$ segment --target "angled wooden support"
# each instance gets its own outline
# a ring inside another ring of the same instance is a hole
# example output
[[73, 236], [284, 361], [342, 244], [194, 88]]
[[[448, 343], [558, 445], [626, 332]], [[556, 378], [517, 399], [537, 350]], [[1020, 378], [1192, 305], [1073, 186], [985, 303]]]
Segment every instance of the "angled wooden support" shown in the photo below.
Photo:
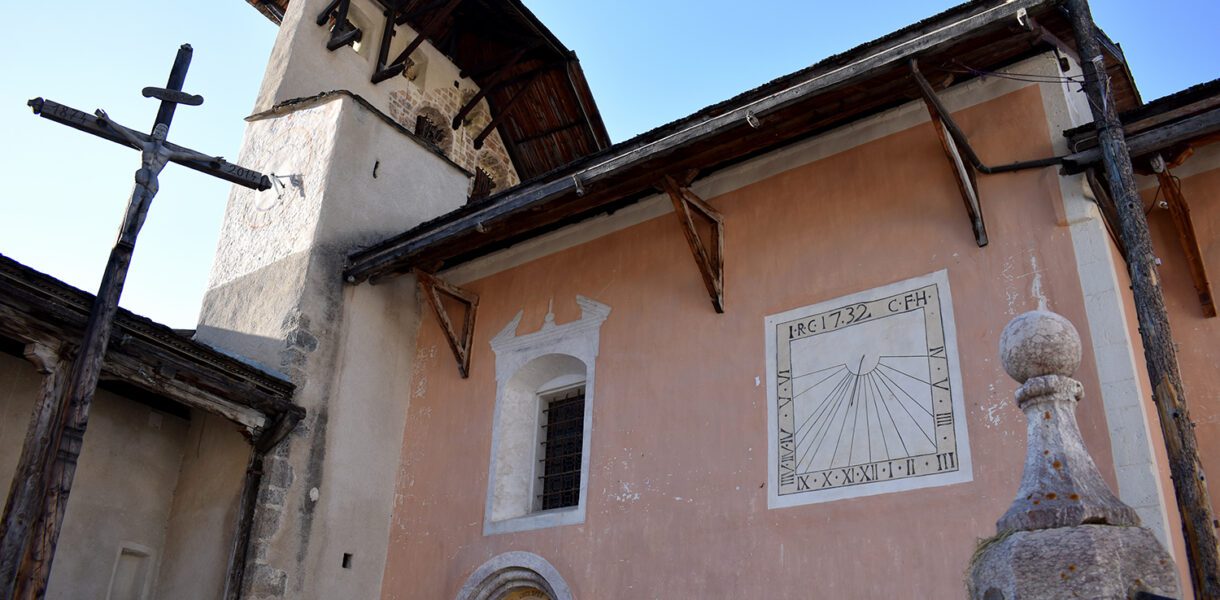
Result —
[[[474, 293], [461, 289], [420, 270], [415, 270], [422, 294], [435, 313], [457, 362], [461, 378], [468, 378], [476, 313], [479, 299]], [[454, 330], [453, 322], [442, 300], [442, 293], [466, 307], [461, 334]]]
[[[673, 203], [675, 212], [715, 309], [717, 313], [724, 313], [723, 273], [724, 239], [724, 228], [723, 219], [719, 212], [695, 194], [687, 187], [689, 181], [683, 184], [671, 176], [666, 176], [659, 186], [670, 198]], [[694, 221], [696, 215], [711, 225], [711, 239], [707, 244], [700, 237]]]
[[1196, 234], [1188, 205], [1182, 192], [1178, 178], [1173, 175], [1166, 165], [1156, 172], [1161, 191], [1166, 201], [1171, 216], [1178, 234], [1179, 241], [1186, 258], [1193, 283], [1200, 301], [1204, 316], [1210, 318], [1217, 317], [1217, 311], [1201, 249]]
[[1119, 234], [1120, 224], [1117, 208], [1105, 182], [1105, 174], [1098, 172], [1099, 167], [1094, 167], [1085, 171], [1085, 176], [1100, 211], [1108, 233], [1125, 263], [1129, 259], [1125, 244]]
[[377, 68], [370, 80], [375, 84], [400, 74], [406, 69], [408, 57], [427, 39], [434, 36], [451, 13], [463, 0], [450, 0], [443, 5], [439, 6], [425, 24], [421, 26], [416, 36], [393, 61], [387, 63], [385, 59], [388, 55], [390, 42], [392, 38], [393, 24], [400, 21], [396, 11], [387, 11], [387, 21], [386, 25], [387, 35], [383, 35], [382, 43], [380, 48]]
[[933, 103], [924, 99], [934, 128], [940, 141], [946, 157], [949, 161], [953, 174], [970, 220], [976, 242], [979, 247], [988, 245], [988, 235], [980, 204], [975, 169], [965, 163], [954, 139], [947, 129], [940, 113]]
[[347, 17], [350, 6], [350, 0], [332, 0], [317, 17], [316, 22], [319, 26], [325, 26], [333, 18], [334, 24], [331, 30], [331, 36], [327, 43], [328, 50], [333, 51], [341, 47], [360, 40], [362, 36], [362, 31], [350, 23]]

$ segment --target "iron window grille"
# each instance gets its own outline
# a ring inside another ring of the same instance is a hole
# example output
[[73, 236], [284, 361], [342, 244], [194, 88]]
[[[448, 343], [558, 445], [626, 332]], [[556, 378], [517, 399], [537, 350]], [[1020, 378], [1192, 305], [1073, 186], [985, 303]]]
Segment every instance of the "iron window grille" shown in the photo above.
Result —
[[539, 476], [541, 493], [537, 494], [537, 505], [541, 511], [579, 505], [581, 476], [585, 393], [583, 387], [565, 391], [543, 398], [545, 405], [543, 412], [544, 420], [541, 445], [543, 457], [539, 461]]

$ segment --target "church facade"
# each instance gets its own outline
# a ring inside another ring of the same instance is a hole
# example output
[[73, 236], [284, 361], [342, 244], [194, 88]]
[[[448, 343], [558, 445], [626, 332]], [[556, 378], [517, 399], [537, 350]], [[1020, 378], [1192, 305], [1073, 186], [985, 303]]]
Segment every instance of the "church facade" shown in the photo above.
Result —
[[[1105, 480], [1175, 558], [1183, 590], [1191, 588], [1182, 528], [1111, 198], [1103, 181], [1072, 31], [1057, 0], [970, 2], [626, 141], [611, 145], [576, 56], [518, 1], [250, 0], [281, 26], [238, 163], [278, 176], [271, 190], [233, 189], [199, 325], [191, 343], [241, 358], [261, 385], [291, 399], [299, 423], [273, 444], [195, 431], [200, 419], [176, 422], [165, 443], [198, 434], [195, 456], [225, 457], [191, 471], [224, 492], [200, 496], [189, 477], [141, 484], [169, 498], [149, 524], [192, 533], [143, 544], [142, 597], [481, 599], [652, 597], [961, 597], [965, 567], [1013, 498], [1025, 458], [1025, 421], [996, 352], [1002, 327], [1015, 315], [1039, 308], [1063, 314], [1080, 330], [1085, 358], [1075, 376], [1087, 391], [1077, 410], [1084, 439]], [[1220, 150], [1213, 142], [1220, 86], [1210, 84], [1144, 104], [1120, 49], [1106, 39], [1103, 61], [1132, 144], [1204, 467], [1220, 471], [1219, 338], [1207, 267], [1220, 262]], [[210, 537], [175, 520], [178, 499], [220, 523]], [[57, 564], [51, 591], [72, 598], [76, 575]], [[21, 445], [5, 428], [3, 457], [14, 465]], [[26, 386], [3, 397], [5, 410], [20, 414]], [[209, 575], [209, 586], [186, 585], [191, 570]], [[267, 425], [236, 422], [254, 440]], [[5, 356], [5, 373], [33, 369]], [[1071, 503], [1047, 489], [1040, 502]]]

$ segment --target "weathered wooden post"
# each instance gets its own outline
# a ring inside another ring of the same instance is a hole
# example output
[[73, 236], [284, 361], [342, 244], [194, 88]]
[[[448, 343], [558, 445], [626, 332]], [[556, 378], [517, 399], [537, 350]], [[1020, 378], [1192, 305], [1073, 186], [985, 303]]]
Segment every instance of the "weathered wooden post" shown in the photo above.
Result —
[[92, 115], [37, 97], [28, 103], [37, 115], [142, 151], [141, 168], [135, 172], [135, 185], [86, 325], [84, 335], [71, 366], [58, 383], [44, 390], [31, 423], [33, 428], [27, 438], [0, 524], [0, 600], [19, 598], [42, 598], [45, 592], [91, 408], [119, 302], [140, 229], [159, 187], [158, 176], [171, 161], [253, 189], [266, 190], [271, 184], [265, 175], [168, 142], [166, 138], [177, 104], [200, 105], [204, 98], [181, 92], [193, 53], [189, 44], [179, 47], [166, 88], [146, 87], [141, 94], [162, 101], [151, 134], [146, 135], [117, 124], [101, 109]]
[[1081, 341], [1070, 321], [1052, 312], [1034, 311], [1017, 316], [1004, 329], [1000, 345], [1001, 360], [1007, 373], [1022, 384], [1015, 393], [1017, 405], [1027, 417], [1027, 452], [1021, 484], [1012, 505], [997, 523], [997, 535], [983, 542], [970, 564], [968, 585], [972, 600], [1009, 600], [1067, 598], [1128, 599], [1140, 592], [1172, 597], [1179, 593], [1172, 559], [1148, 529], [1141, 527], [1137, 514], [1110, 491], [1084, 445], [1075, 416], [1076, 403], [1083, 397], [1083, 385], [1071, 377], [1081, 361]]

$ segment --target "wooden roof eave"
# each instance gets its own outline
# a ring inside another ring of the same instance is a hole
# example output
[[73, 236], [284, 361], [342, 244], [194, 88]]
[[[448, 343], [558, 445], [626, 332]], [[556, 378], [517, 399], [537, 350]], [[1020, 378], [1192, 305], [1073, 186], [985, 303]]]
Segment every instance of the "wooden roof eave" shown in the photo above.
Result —
[[[298, 421], [305, 411], [291, 402], [294, 384], [176, 333], [171, 329], [120, 308], [103, 366], [102, 379], [122, 382], [186, 406], [215, 414], [241, 425], [253, 436], [280, 423]], [[37, 343], [57, 347], [81, 338], [94, 296], [0, 255], [0, 336], [21, 344]]]
[[[780, 81], [781, 90], [762, 89], [763, 97], [712, 108], [714, 113], [700, 119], [701, 113], [667, 127], [657, 135], [646, 134], [540, 178], [504, 192], [475, 208], [455, 211], [351, 256], [345, 274], [349, 283], [378, 279], [405, 272], [418, 262], [428, 268], [447, 267], [474, 255], [455, 241], [468, 239], [475, 246], [501, 223], [519, 215], [536, 214], [549, 203], [577, 205], [578, 189], [596, 189], [613, 177], [645, 165], [666, 169], [665, 158], [692, 149], [702, 141], [746, 128], [746, 114], [752, 114], [766, 122], [769, 116], [808, 102], [828, 90], [862, 83], [868, 75], [891, 69], [905, 69], [908, 59], [977, 35], [986, 30], [1011, 29], [1019, 11], [1039, 11], [1049, 21], [1058, 0], [1017, 0], [1010, 2], [993, 1], [959, 6], [955, 14], [921, 23], [919, 28], [893, 35], [816, 65], [797, 82]], [[654, 181], [639, 180], [629, 185], [618, 185], [603, 194], [617, 198], [598, 198], [606, 203], [623, 202], [652, 194]], [[890, 106], [907, 102], [914, 87], [909, 90], [896, 89]], [[524, 237], [546, 230], [551, 223], [538, 226]], [[580, 213], [567, 209], [566, 218]], [[501, 239], [510, 239], [515, 234], [500, 234]]]

